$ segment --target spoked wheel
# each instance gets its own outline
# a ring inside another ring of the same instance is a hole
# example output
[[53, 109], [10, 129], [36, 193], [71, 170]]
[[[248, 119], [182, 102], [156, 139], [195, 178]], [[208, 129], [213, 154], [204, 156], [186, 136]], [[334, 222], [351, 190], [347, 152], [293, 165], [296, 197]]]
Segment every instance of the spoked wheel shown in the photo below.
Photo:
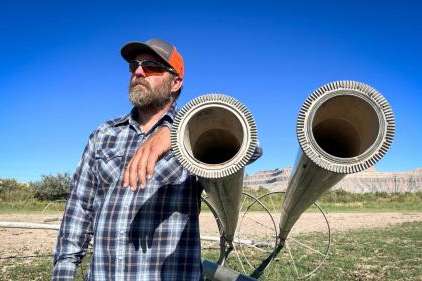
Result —
[[[324, 263], [328, 256], [331, 242], [331, 233], [329, 223], [325, 214], [321, 207], [315, 202], [308, 211], [304, 212], [294, 226], [285, 242], [284, 248], [267, 268], [264, 275], [261, 279], [275, 280], [273, 278], [279, 278], [284, 280], [292, 276], [296, 279], [306, 279], [311, 277]], [[258, 201], [265, 205], [272, 215], [278, 226], [280, 217], [280, 211], [284, 197], [284, 192], [271, 192], [257, 198]], [[279, 231], [277, 227], [277, 235]]]
[[223, 242], [222, 233], [222, 225], [213, 205], [208, 201], [206, 195], [201, 195], [201, 212], [199, 216], [202, 256], [202, 258], [212, 261], [216, 263], [222, 258], [224, 249], [221, 246]]
[[[223, 236], [223, 230], [219, 219], [212, 204], [207, 200], [206, 195], [202, 197], [203, 206], [200, 217], [202, 246], [203, 258], [210, 260], [230, 268], [238, 272], [248, 275], [254, 270], [256, 266], [272, 252], [276, 244], [276, 224], [267, 208], [253, 196], [243, 192], [240, 202], [239, 220], [234, 240], [232, 244], [225, 242]], [[210, 222], [210, 215], [214, 216], [214, 223]], [[212, 233], [208, 232], [211, 228]], [[204, 212], [207, 208], [209, 211]], [[216, 238], [218, 234], [219, 239]]]
[[271, 213], [266, 206], [255, 197], [247, 193], [243, 192], [242, 194], [238, 225], [235, 237], [234, 252], [230, 258], [232, 260], [236, 259], [240, 267], [234, 269], [246, 275], [250, 275], [263, 260], [269, 256], [277, 244], [277, 225]]

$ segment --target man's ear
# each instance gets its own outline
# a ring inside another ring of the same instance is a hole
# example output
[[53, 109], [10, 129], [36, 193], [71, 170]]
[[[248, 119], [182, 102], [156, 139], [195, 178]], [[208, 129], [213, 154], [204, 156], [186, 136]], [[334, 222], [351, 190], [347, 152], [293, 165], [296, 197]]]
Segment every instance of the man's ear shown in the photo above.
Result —
[[181, 88], [183, 83], [183, 79], [181, 79], [181, 78], [177, 76], [176, 78], [175, 76], [175, 80], [174, 78], [172, 82], [171, 92], [176, 92]]

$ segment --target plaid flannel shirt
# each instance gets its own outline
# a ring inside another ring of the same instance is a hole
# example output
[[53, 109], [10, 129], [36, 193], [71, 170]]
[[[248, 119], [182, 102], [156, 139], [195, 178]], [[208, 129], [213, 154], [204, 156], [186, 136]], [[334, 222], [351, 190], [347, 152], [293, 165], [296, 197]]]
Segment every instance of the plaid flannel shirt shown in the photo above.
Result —
[[[175, 115], [174, 104], [167, 114], [148, 132], [142, 132], [136, 120], [136, 113], [134, 109], [126, 116], [109, 121], [101, 125], [91, 134], [77, 169], [72, 179], [70, 196], [67, 202], [58, 237], [54, 260], [52, 280], [73, 280], [76, 268], [86, 253], [89, 242], [94, 237], [93, 252], [88, 273], [85, 280], [202, 280], [200, 239], [198, 216], [200, 209], [200, 195], [202, 190], [195, 176], [188, 173], [178, 162], [171, 151], [156, 163], [154, 174], [143, 189], [137, 189], [134, 193], [128, 188], [122, 187], [124, 169], [138, 148], [158, 127], [171, 124]], [[259, 157], [263, 151], [258, 148], [251, 162]]]

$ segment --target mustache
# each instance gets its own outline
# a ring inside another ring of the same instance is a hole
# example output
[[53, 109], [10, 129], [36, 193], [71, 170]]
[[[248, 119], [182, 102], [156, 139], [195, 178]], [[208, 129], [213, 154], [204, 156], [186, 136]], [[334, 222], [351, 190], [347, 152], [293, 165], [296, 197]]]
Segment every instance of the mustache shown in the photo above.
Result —
[[140, 85], [144, 86], [149, 89], [150, 89], [150, 86], [148, 82], [141, 78], [137, 78], [139, 79], [132, 80], [130, 86], [132, 87], [136, 87], [134, 86]]

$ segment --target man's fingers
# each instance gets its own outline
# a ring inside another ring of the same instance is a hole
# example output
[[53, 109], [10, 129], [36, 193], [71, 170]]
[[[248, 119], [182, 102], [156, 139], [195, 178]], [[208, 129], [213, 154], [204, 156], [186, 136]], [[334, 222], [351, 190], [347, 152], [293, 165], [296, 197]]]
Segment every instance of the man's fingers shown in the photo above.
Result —
[[140, 148], [136, 153], [134, 157], [132, 158], [132, 162], [129, 168], [129, 174], [130, 172], [129, 179], [129, 184], [133, 192], [137, 187], [138, 183], [137, 184], [138, 180], [137, 168], [139, 164], [138, 164], [144, 152], [144, 148]]
[[130, 186], [133, 191], [137, 188], [139, 182], [143, 188], [146, 185], [147, 181], [153, 174], [156, 163], [158, 159], [162, 154], [170, 149], [170, 130], [166, 127], [161, 128], [148, 139], [137, 151], [130, 161], [124, 173], [123, 180], [123, 186]]
[[148, 147], [144, 149], [144, 152], [142, 156], [139, 161], [137, 168], [137, 175], [140, 181], [141, 188], [144, 188], [146, 183], [146, 168], [150, 152], [150, 151], [149, 147]]
[[129, 183], [129, 181], [130, 169], [129, 169], [132, 164], [133, 160], [133, 157], [129, 162], [125, 169], [123, 179], [123, 187], [128, 187]]
[[151, 153], [149, 155], [146, 167], [146, 176], [148, 181], [152, 176], [153, 175], [155, 166], [157, 161], [159, 157], [159, 155], [157, 152], [153, 151], [151, 151]]

